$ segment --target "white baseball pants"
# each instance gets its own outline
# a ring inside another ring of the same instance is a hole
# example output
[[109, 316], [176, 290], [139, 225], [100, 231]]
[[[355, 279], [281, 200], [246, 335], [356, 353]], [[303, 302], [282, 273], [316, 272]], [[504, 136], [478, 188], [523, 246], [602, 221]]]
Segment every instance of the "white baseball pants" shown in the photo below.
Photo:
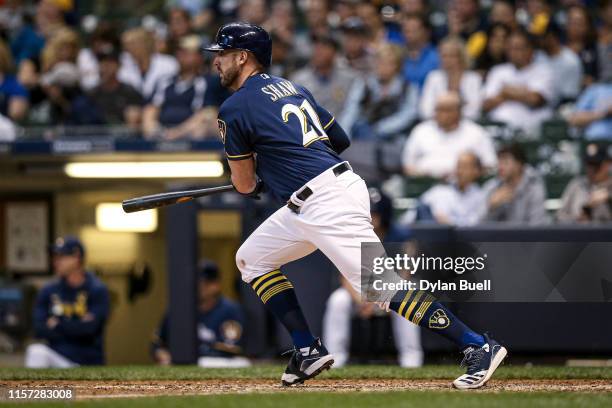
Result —
[[77, 364], [58, 353], [45, 344], [39, 343], [33, 343], [28, 346], [25, 353], [25, 367], [32, 368], [69, 368], [79, 366]]
[[310, 181], [306, 184], [314, 193], [303, 202], [299, 214], [294, 213], [287, 206], [283, 206], [262, 223], [248, 238], [237, 251], [236, 262], [244, 281], [248, 283], [260, 276], [277, 269], [283, 265], [306, 256], [318, 248], [328, 257], [356, 291], [360, 294], [361, 278], [361, 242], [381, 242], [374, 232], [371, 222], [369, 194], [364, 180], [349, 169], [336, 177], [332, 167]]

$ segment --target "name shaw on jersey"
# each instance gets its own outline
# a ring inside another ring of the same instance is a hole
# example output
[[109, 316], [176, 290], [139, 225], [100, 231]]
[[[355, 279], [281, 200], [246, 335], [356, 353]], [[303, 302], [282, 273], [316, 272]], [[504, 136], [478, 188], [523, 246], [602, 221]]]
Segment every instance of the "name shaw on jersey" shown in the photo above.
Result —
[[270, 95], [270, 99], [274, 102], [282, 98], [290, 96], [298, 95], [299, 93], [293, 84], [289, 81], [282, 81], [275, 84], [270, 84], [265, 86], [261, 88], [261, 91], [268, 95]]

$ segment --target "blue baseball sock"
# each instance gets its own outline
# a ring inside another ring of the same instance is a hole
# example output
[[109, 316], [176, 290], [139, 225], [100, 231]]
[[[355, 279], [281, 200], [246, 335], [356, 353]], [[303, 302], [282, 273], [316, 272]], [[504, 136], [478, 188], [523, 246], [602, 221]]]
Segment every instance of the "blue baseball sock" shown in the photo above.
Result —
[[253, 280], [250, 284], [265, 305], [279, 320], [290, 333], [294, 346], [299, 349], [311, 346], [314, 340], [314, 336], [311, 333], [296, 296], [295, 291], [290, 281], [279, 270], [275, 270]]
[[469, 346], [481, 346], [485, 344], [484, 337], [472, 330], [446, 308], [431, 295], [422, 291], [400, 291], [395, 295], [390, 304], [390, 308], [408, 320], [418, 325], [429, 329], [438, 333], [457, 344], [462, 350]]

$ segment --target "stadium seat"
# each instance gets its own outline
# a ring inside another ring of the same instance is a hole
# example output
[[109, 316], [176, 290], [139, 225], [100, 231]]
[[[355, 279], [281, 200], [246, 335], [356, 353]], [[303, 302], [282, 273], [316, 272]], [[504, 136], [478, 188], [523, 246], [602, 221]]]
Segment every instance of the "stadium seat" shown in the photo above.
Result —
[[404, 197], [413, 198], [417, 198], [431, 187], [439, 181], [435, 178], [427, 177], [409, 177], [405, 179], [404, 188]]
[[569, 128], [568, 123], [563, 119], [559, 118], [555, 118], [550, 120], [543, 122], [541, 126], [541, 138], [544, 143], [556, 143], [560, 141], [570, 139]]

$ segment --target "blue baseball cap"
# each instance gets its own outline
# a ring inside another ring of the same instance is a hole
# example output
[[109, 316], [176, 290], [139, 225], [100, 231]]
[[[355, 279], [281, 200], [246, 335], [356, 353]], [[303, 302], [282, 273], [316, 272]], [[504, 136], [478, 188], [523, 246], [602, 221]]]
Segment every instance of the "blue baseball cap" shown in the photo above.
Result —
[[198, 265], [198, 275], [200, 279], [207, 281], [215, 281], [219, 279], [219, 270], [218, 265], [214, 262], [207, 260], [202, 260]]
[[85, 254], [84, 248], [81, 242], [78, 238], [71, 236], [57, 238], [54, 243], [50, 245], [50, 249], [52, 254], [61, 255], [72, 255], [79, 254], [83, 258]]

